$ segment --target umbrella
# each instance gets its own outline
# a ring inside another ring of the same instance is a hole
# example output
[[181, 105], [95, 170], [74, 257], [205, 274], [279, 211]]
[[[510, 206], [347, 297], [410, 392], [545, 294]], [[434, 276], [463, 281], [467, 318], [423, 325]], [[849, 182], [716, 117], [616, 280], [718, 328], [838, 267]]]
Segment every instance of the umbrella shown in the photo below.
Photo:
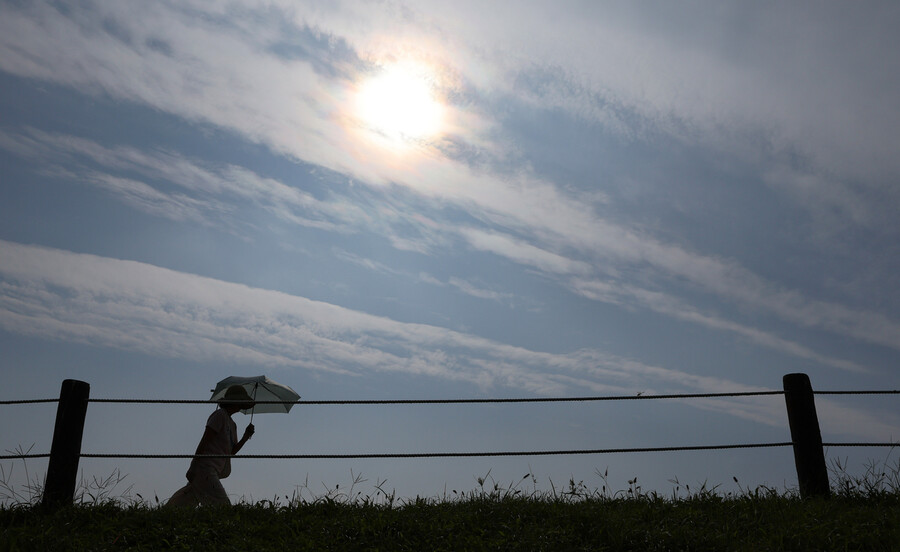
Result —
[[267, 413], [288, 413], [294, 404], [301, 397], [294, 390], [287, 386], [276, 382], [265, 376], [247, 377], [230, 376], [217, 383], [210, 400], [214, 401], [224, 397], [226, 390], [233, 385], [241, 385], [255, 401], [287, 401], [283, 403], [256, 404], [253, 408], [241, 410], [244, 414], [251, 414], [251, 422], [254, 412]]

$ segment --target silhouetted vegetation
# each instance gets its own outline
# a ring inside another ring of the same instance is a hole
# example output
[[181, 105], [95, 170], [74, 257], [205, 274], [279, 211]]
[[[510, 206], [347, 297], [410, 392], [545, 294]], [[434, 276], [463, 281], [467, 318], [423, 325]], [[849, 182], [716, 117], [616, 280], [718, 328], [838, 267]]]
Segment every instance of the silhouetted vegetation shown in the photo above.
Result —
[[[714, 488], [691, 489], [674, 480], [671, 494], [643, 491], [635, 478], [625, 490], [591, 489], [573, 479], [564, 487], [545, 492], [523, 489], [536, 481], [528, 474], [518, 483], [501, 486], [485, 475], [473, 491], [430, 498], [399, 499], [378, 482], [372, 495], [353, 490], [363, 481], [358, 475], [348, 489], [333, 488], [315, 497], [302, 485], [290, 496], [220, 508], [161, 508], [137, 495], [81, 494], [81, 504], [46, 513], [32, 502], [9, 503], [0, 509], [0, 550], [376, 550], [774, 550], [894, 550], [900, 548], [900, 468], [871, 464], [862, 476], [849, 476], [838, 461], [832, 466], [833, 496], [829, 499], [801, 499], [795, 491], [782, 492], [763, 487], [722, 494]], [[116, 476], [88, 483], [120, 484], [123, 478]]]

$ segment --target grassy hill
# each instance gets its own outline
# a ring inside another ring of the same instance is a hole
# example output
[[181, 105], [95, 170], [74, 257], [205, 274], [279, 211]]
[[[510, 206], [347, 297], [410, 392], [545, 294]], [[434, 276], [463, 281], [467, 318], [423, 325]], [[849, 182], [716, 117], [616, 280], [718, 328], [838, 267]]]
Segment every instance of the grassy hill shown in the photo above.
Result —
[[772, 494], [723, 497], [708, 493], [677, 500], [650, 495], [575, 499], [474, 494], [454, 500], [414, 500], [402, 504], [344, 503], [328, 499], [282, 506], [271, 502], [220, 508], [173, 509], [136, 505], [107, 504], [69, 507], [50, 513], [31, 506], [0, 508], [0, 550], [370, 550], [705, 550], [900, 550], [900, 494], [890, 493], [809, 500]]
[[900, 550], [900, 465], [871, 465], [863, 477], [852, 477], [840, 468], [832, 473], [832, 497], [802, 500], [795, 492], [761, 488], [723, 495], [704, 487], [694, 491], [677, 486], [669, 496], [644, 491], [632, 480], [624, 491], [592, 490], [572, 480], [566, 488], [546, 493], [525, 491], [516, 484], [505, 487], [478, 477], [479, 488], [468, 493], [434, 498], [398, 499], [377, 485], [375, 497], [336, 488], [322, 496], [297, 496], [217, 508], [166, 508], [126, 494], [111, 495], [124, 478], [116, 471], [108, 478], [83, 484], [76, 496], [78, 505], [47, 512], [38, 507], [40, 488], [28, 488], [29, 493], [17, 493], [4, 481], [0, 481], [0, 496], [18, 498], [0, 506], [0, 552], [23, 550], [411, 550], [776, 550]]

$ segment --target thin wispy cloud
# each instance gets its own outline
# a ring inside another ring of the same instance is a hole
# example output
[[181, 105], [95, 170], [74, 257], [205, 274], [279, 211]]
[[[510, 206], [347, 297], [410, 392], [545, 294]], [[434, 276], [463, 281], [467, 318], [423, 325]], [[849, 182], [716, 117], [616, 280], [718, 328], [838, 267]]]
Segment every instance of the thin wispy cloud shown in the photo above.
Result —
[[[132, 207], [150, 214], [180, 220], [187, 218], [207, 224], [222, 225], [233, 212], [238, 204], [247, 201], [266, 210], [286, 222], [340, 232], [359, 225], [356, 220], [369, 218], [367, 214], [353, 203], [321, 201], [308, 193], [236, 165], [212, 166], [170, 151], [145, 151], [130, 147], [108, 147], [94, 141], [74, 136], [49, 133], [34, 129], [25, 129], [22, 133], [0, 132], [0, 147], [32, 159], [41, 165], [41, 170], [50, 171], [65, 160], [67, 168], [60, 176], [99, 186], [115, 195]], [[143, 182], [128, 178], [127, 174], [137, 174], [145, 178]]]
[[730, 321], [714, 314], [706, 313], [664, 293], [639, 288], [608, 281], [573, 279], [572, 284], [573, 290], [583, 296], [593, 300], [625, 306], [631, 305], [643, 307], [665, 315], [720, 331], [734, 333], [759, 345], [797, 357], [810, 360], [823, 365], [855, 372], [866, 372], [866, 368], [854, 362], [817, 353], [807, 347], [753, 327]]
[[[309, 299], [178, 272], [144, 264], [0, 241], [0, 277], [0, 325], [8, 332], [199, 361], [251, 364], [279, 369], [364, 375], [383, 371], [476, 384], [486, 390], [501, 388], [536, 394], [623, 393], [663, 393], [687, 389], [710, 392], [757, 390], [725, 379], [699, 376], [616, 357], [596, 350], [583, 350], [570, 354], [552, 354], [511, 346], [434, 326], [402, 323]], [[702, 406], [776, 426], [784, 423], [763, 405], [712, 402]], [[871, 422], [865, 413], [839, 408], [835, 412]], [[872, 423], [863, 434], [882, 432], [891, 425]], [[843, 423], [831, 425], [849, 433], [852, 429]]]
[[[633, 369], [641, 364], [628, 362], [616, 367], [614, 357], [599, 354], [554, 355], [515, 347], [433, 326], [404, 323], [274, 291], [252, 288], [138, 263], [0, 241], [3, 263], [2, 325], [9, 331], [160, 354], [233, 362], [250, 361], [272, 366], [345, 372], [398, 371], [476, 383], [489, 387], [500, 385], [541, 394], [571, 390], [556, 379], [555, 371], [592, 373], [586, 361], [602, 358], [605, 373], [616, 372], [619, 380], [642, 375]], [[701, 381], [694, 378], [684, 382], [674, 371], [667, 379], [672, 386]], [[657, 375], [668, 371], [643, 367]]]
[[210, 224], [209, 218], [202, 213], [213, 207], [207, 202], [202, 202], [182, 194], [167, 194], [159, 191], [146, 183], [131, 179], [116, 177], [108, 174], [96, 173], [89, 173], [84, 176], [84, 180], [110, 192], [127, 205], [135, 209], [152, 215], [179, 221], [189, 221], [201, 224]]
[[512, 294], [499, 292], [482, 288], [470, 282], [460, 278], [454, 277], [450, 277], [447, 283], [464, 293], [471, 296], [482, 299], [487, 299], [493, 301], [504, 302], [512, 299]]
[[[556, 218], [548, 217], [543, 227], [536, 221], [526, 221], [518, 214], [538, 210], [538, 205], [523, 204], [500, 190], [499, 201], [484, 204], [484, 220], [498, 228], [528, 232], [529, 242], [498, 232], [453, 225], [451, 221], [429, 222], [433, 230], [440, 229], [445, 235], [457, 234], [476, 250], [487, 251], [554, 276], [583, 276], [598, 272], [609, 274], [635, 263], [648, 263], [658, 270], [648, 275], [655, 278], [683, 277], [708, 291], [753, 309], [776, 315], [801, 326], [816, 327], [890, 347], [897, 347], [900, 326], [878, 313], [855, 311], [839, 305], [807, 300], [796, 292], [781, 290], [736, 264], [698, 255], [591, 216], [579, 205], [541, 184], [546, 191], [535, 196]], [[133, 171], [199, 195], [193, 198], [182, 194], [167, 194], [139, 181], [101, 173], [85, 167], [85, 180], [109, 190], [131, 206], [152, 214], [180, 220], [189, 219], [212, 225], [232, 225], [236, 200], [249, 200], [289, 223], [342, 232], [373, 230], [385, 233], [398, 248], [427, 253], [432, 245], [416, 246], [415, 241], [397, 232], [390, 220], [404, 223], [414, 220], [401, 205], [385, 204], [378, 218], [360, 208], [351, 198], [334, 195], [330, 201], [321, 201], [302, 191], [233, 164], [217, 170], [172, 152], [145, 152], [129, 147], [109, 148], [89, 140], [30, 129], [23, 135], [4, 133], [2, 143], [11, 151], [49, 163], [60, 156], [81, 159], [108, 170]], [[656, 293], [631, 286], [620, 286], [615, 303], [625, 304], [629, 299], [665, 315], [720, 330], [735, 332], [764, 346], [841, 369], [861, 370], [857, 364], [816, 354], [804, 346], [719, 317], [711, 317], [686, 306], [675, 308], [647, 299]], [[502, 292], [483, 290], [468, 284], [452, 285], [472, 296], [495, 300], [509, 295]], [[599, 299], [597, 280], [592, 285], [574, 284], [584, 296]], [[562, 248], [586, 257], [579, 261], [550, 251]], [[502, 189], [502, 182], [494, 181], [487, 185]]]
[[[887, 45], [897, 41], [888, 22], [896, 8], [885, 5], [847, 19], [839, 34], [826, 21], [803, 18], [794, 10], [783, 6], [761, 19], [741, 22], [771, 38], [764, 49], [743, 50], [739, 64], [730, 34], [704, 31], [735, 26], [735, 6], [707, 11], [704, 19], [677, 26], [655, 28], [652, 35], [636, 23], [655, 7], [605, 9], [604, 18], [588, 18], [569, 10], [552, 8], [554, 22], [566, 29], [566, 43], [556, 40], [558, 28], [549, 33], [539, 32], [546, 20], [548, 7], [528, 2], [488, 9], [468, 3], [371, 6], [357, 2], [336, 3], [328, 9], [301, 10], [288, 1], [273, 4], [304, 33], [321, 35], [323, 44], [345, 43], [344, 51], [357, 51], [337, 74], [350, 74], [366, 57], [376, 59], [386, 48], [378, 42], [390, 28], [396, 44], [431, 43], [477, 88], [481, 86], [499, 96], [536, 98], [542, 106], [561, 106], [582, 117], [596, 113], [620, 127], [634, 129], [633, 113], [658, 128], [690, 129], [699, 127], [719, 138], [747, 132], [770, 136], [778, 150], [805, 149], [824, 174], [835, 172], [852, 177], [860, 170], [873, 171], [888, 191], [891, 175], [899, 174], [889, 136], [897, 124], [889, 92], [865, 85], [878, 75], [895, 74], [867, 55], [867, 43], [843, 42], [849, 28], [866, 29], [866, 35]], [[348, 159], [332, 151], [340, 138], [325, 128], [330, 109], [316, 110], [329, 83], [310, 69], [323, 58], [333, 66], [342, 62], [331, 50], [307, 52], [306, 64], [278, 58], [267, 46], [285, 40], [264, 18], [220, 23], [229, 13], [252, 12], [259, 4], [247, 1], [225, 7], [199, 3], [190, 10], [156, 5], [93, 7], [112, 24], [100, 25], [97, 18], [62, 12], [42, 3], [4, 8], [5, 70], [146, 102], [164, 110], [234, 128], [305, 158], [316, 157], [323, 165], [345, 169]], [[498, 83], [517, 83], [535, 67], [548, 67], [554, 75], [552, 88], [528, 86], [497, 90]], [[305, 144], [306, 157], [289, 140], [305, 129], [324, 137], [322, 144]], [[867, 97], [828, 117], [820, 116], [824, 107], [850, 95]], [[786, 57], [782, 48], [800, 33], [810, 41], [808, 48]], [[116, 80], [129, 64], [145, 68], [142, 81]], [[260, 89], [273, 73], [297, 75], [299, 80]], [[45, 36], [45, 46], [30, 48], [28, 57], [17, 44], [29, 44], [28, 36]], [[290, 117], [281, 125], [261, 105], [260, 99]], [[866, 142], [853, 147], [837, 138], [844, 134], [867, 137]], [[212, 14], [207, 25], [198, 25], [190, 16], [198, 11]], [[797, 63], [807, 64], [808, 74], [783, 77]], [[497, 25], [513, 9], [520, 26]], [[838, 78], [844, 68], [868, 77], [854, 80]], [[137, 26], [129, 15], [138, 8], [145, 25]], [[808, 56], [816, 48], [836, 55]], [[223, 59], [242, 70], [238, 76]], [[299, 95], [284, 103], [293, 88]], [[580, 51], [592, 51], [592, 56], [575, 55]]]

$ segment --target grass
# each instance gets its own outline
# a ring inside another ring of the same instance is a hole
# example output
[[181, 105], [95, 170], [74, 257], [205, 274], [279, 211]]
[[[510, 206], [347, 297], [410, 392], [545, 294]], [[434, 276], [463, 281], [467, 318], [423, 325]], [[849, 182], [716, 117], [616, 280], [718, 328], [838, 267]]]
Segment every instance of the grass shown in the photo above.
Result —
[[[721, 494], [715, 488], [683, 489], [676, 480], [671, 495], [643, 492], [634, 479], [626, 490], [590, 489], [572, 479], [562, 488], [541, 492], [521, 487], [534, 477], [528, 475], [519, 483], [500, 486], [487, 474], [473, 491], [434, 498], [398, 499], [378, 482], [374, 496], [354, 492], [355, 485], [363, 481], [358, 475], [347, 490], [333, 489], [315, 497], [300, 490], [294, 496], [221, 508], [167, 509], [130, 495], [82, 494], [82, 503], [48, 513], [31, 501], [0, 506], [0, 551], [24, 550], [442, 550], [900, 550], [900, 468], [871, 463], [861, 476], [850, 476], [840, 461], [831, 465], [833, 496], [828, 499], [801, 499], [796, 492], [764, 488]], [[108, 484], [122, 480], [111, 477]]]
[[649, 497], [570, 501], [533, 497], [470, 497], [451, 501], [415, 500], [396, 507], [362, 503], [321, 502], [279, 506], [268, 503], [220, 508], [172, 509], [108, 504], [65, 508], [52, 513], [30, 508], [0, 509], [0, 549], [5, 550], [380, 550], [857, 550], [896, 550], [900, 544], [900, 497], [893, 495], [872, 499], [840, 497], [814, 500], [764, 495], [757, 497], [726, 498], [711, 496], [674, 500]]

